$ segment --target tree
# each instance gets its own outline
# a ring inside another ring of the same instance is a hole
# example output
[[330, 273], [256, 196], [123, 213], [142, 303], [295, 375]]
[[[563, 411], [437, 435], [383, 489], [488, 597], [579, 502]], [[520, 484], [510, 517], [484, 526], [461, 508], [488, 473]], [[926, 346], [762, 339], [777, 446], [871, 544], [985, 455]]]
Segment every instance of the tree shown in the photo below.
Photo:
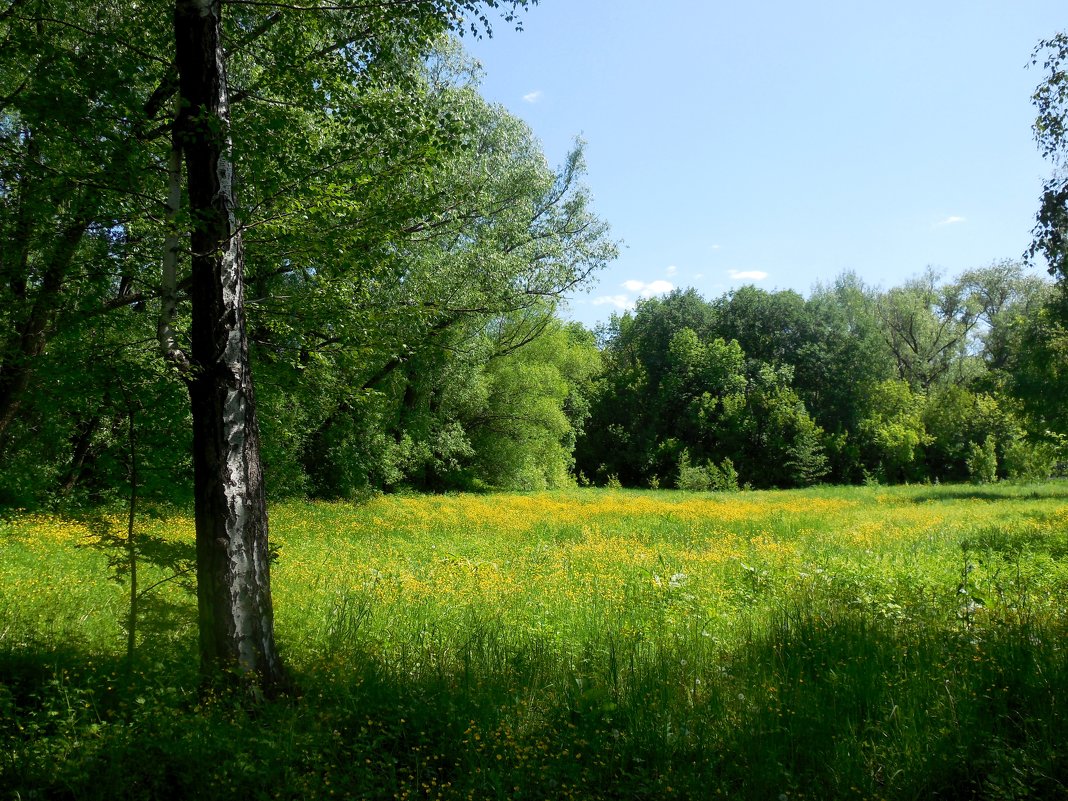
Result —
[[[924, 427], [930, 439], [925, 456], [931, 476], [946, 480], [967, 480], [970, 476], [968, 462], [972, 447], [977, 444], [995, 443], [999, 457], [1003, 455], [1007, 448], [1025, 449], [1025, 431], [1013, 408], [1017, 405], [1011, 397], [1003, 395], [999, 397], [985, 392], [973, 392], [957, 385], [948, 385], [929, 395], [923, 414]], [[1001, 472], [1008, 477], [1007, 469]]]
[[1009, 370], [1019, 347], [1019, 335], [1021, 328], [1049, 300], [1050, 288], [1049, 282], [1036, 275], [1026, 273], [1024, 264], [1017, 261], [1002, 260], [981, 268], [965, 271], [955, 282], [970, 300], [977, 313], [977, 325], [973, 332], [976, 343], [969, 349], [977, 352], [989, 374], [988, 384], [995, 386], [1004, 380], [1004, 373]]
[[166, 36], [157, 21], [166, 8], [152, 2], [126, 7], [86, 0], [70, 3], [47, 0], [14, 0], [0, 14], [0, 296], [0, 460], [12, 441], [12, 426], [33, 380], [35, 369], [55, 332], [80, 325], [86, 317], [132, 302], [138, 298], [137, 279], [143, 275], [126, 256], [139, 248], [126, 234], [124, 224], [150, 207], [155, 176], [154, 145], [162, 135], [158, 119], [174, 89]]
[[870, 386], [867, 392], [869, 400], [867, 413], [860, 423], [856, 433], [865, 465], [870, 475], [889, 482], [919, 479], [923, 474], [923, 448], [931, 441], [923, 422], [923, 396], [913, 391], [908, 382], [901, 379], [889, 379]]
[[[817, 423], [827, 431], [840, 437], [856, 429], [866, 405], [865, 387], [895, 375], [894, 359], [882, 335], [875, 304], [875, 294], [856, 274], [846, 272], [839, 276], [829, 285], [816, 287], [806, 305], [810, 319], [810, 334], [797, 355], [794, 386]], [[835, 476], [840, 480], [849, 480], [848, 472], [840, 472]]]
[[675, 437], [674, 426], [681, 422], [674, 416], [685, 404], [682, 399], [672, 397], [665, 386], [675, 367], [670, 347], [674, 337], [685, 329], [690, 329], [695, 341], [709, 333], [715, 311], [694, 289], [674, 291], [665, 297], [640, 300], [636, 311], [614, 316], [599, 332], [604, 360], [603, 373], [592, 396], [590, 422], [576, 444], [577, 469], [592, 480], [605, 481], [611, 476], [632, 487], [669, 479], [676, 473], [683, 444]]
[[[243, 237], [237, 221], [231, 136], [230, 93], [224, 49], [221, 0], [175, 0], [175, 52], [180, 92], [176, 137], [184, 154], [191, 229], [191, 350], [188, 358], [168, 346], [172, 359], [187, 371], [194, 430], [194, 469], [201, 660], [207, 674], [225, 668], [253, 678], [263, 692], [276, 692], [286, 682], [274, 641], [267, 515], [246, 327]], [[458, 13], [479, 8], [475, 3], [446, 1], [440, 4], [411, 4], [411, 19], [418, 35], [454, 24]], [[352, 31], [343, 28], [343, 41], [352, 41]], [[331, 7], [323, 9], [327, 18], [334, 14]], [[513, 8], [526, 2], [513, 0]]]
[[660, 419], [666, 426], [666, 433], [683, 443], [691, 454], [701, 458], [721, 454], [723, 434], [719, 429], [729, 409], [743, 404], [747, 387], [746, 356], [736, 340], [726, 341], [719, 337], [703, 343], [694, 330], [688, 327], [680, 330], [672, 337], [668, 348], [669, 368], [662, 382], [655, 402], [660, 411]]
[[[147, 333], [156, 327], [161, 351], [188, 385], [196, 432], [198, 532], [201, 548], [203, 655], [206, 669], [235, 668], [271, 689], [281, 680], [271, 642], [266, 530], [251, 364], [257, 359], [301, 372], [331, 349], [368, 390], [403, 369], [417, 349], [435, 354], [442, 336], [463, 347], [496, 315], [517, 313], [557, 297], [615, 252], [580, 185], [581, 147], [556, 174], [546, 168], [529, 132], [506, 114], [464, 97], [426, 56], [444, 31], [489, 32], [491, 9], [508, 21], [535, 0], [441, 0], [340, 5], [150, 0], [127, 8], [94, 1], [15, 0], [0, 13], [0, 236], [0, 449], [17, 421], [20, 454], [32, 423], [49, 410], [24, 403], [45, 381], [51, 342], [68, 346], [67, 357], [100, 358], [79, 336], [110, 310], [108, 333], [139, 365]], [[55, 443], [71, 442], [70, 474], [79, 476], [105, 405], [90, 405], [51, 436]], [[318, 386], [336, 389], [346, 376], [332, 364]], [[169, 9], [175, 13], [173, 40], [153, 23]], [[488, 278], [470, 293], [472, 265]], [[146, 315], [147, 303], [160, 299], [158, 322]], [[238, 206], [233, 176], [245, 176]], [[104, 373], [92, 391], [108, 393]]]
[[1056, 304], [1048, 304], [1026, 322], [1021, 333], [1020, 347], [1012, 369], [1012, 393], [1021, 400], [1025, 410], [1033, 420], [1033, 430], [1039, 434], [1068, 434], [1068, 408], [1063, 400], [1068, 394], [1068, 330]]
[[[594, 386], [590, 406], [590, 419], [576, 445], [576, 466], [580, 475], [601, 484], [613, 477], [630, 486], [644, 485], [654, 475], [663, 477], [665, 466], [677, 462], [677, 442], [661, 437], [654, 423], [656, 412], [650, 399], [650, 380], [644, 364], [627, 351], [610, 346], [602, 350], [603, 371]], [[614, 320], [618, 330], [627, 331], [634, 318], [625, 316]]]
[[[490, 360], [482, 370], [482, 382], [485, 388], [485, 402], [461, 423], [471, 438], [476, 476], [483, 485], [527, 490], [566, 486], [574, 481], [572, 477], [574, 441], [584, 422], [588, 385], [599, 367], [599, 356], [590, 338], [581, 327], [566, 327], [553, 320], [542, 333], [533, 340]], [[501, 323], [506, 326], [514, 323], [506, 320]]]
[[1038, 112], [1033, 128], [1036, 140], [1043, 156], [1053, 163], [1054, 173], [1044, 184], [1029, 253], [1033, 257], [1039, 253], [1046, 258], [1050, 274], [1057, 277], [1062, 286], [1068, 277], [1068, 173], [1065, 169], [1068, 152], [1068, 33], [1062, 32], [1039, 43], [1033, 54], [1032, 65], [1041, 63], [1046, 75], [1031, 98]]
[[899, 378], [909, 383], [913, 388], [925, 391], [936, 383], [946, 381], [966, 381], [976, 373], [968, 361], [969, 336], [979, 319], [980, 308], [959, 284], [940, 284], [938, 274], [929, 268], [923, 275], [907, 282], [904, 286], [891, 289], [878, 298], [877, 308], [885, 340], [895, 359]]
[[592, 480], [603, 482], [614, 476], [624, 484], [638, 486], [670, 477], [676, 472], [682, 446], [674, 436], [673, 428], [679, 421], [673, 416], [684, 404], [681, 399], [664, 397], [664, 384], [673, 371], [672, 340], [681, 330], [690, 329], [695, 341], [709, 329], [714, 310], [694, 289], [675, 291], [662, 298], [652, 298], [641, 301], [635, 311], [613, 316], [609, 324], [599, 331], [605, 367], [593, 393], [589, 425], [575, 447], [578, 470]]
[[[0, 355], [0, 437], [9, 429], [25, 398], [34, 370], [63, 321], [163, 296], [158, 333], [163, 351], [187, 381], [193, 414], [202, 662], [207, 673], [227, 668], [247, 675], [269, 692], [284, 680], [272, 636], [267, 529], [246, 320], [245, 234], [233, 188], [236, 167], [257, 163], [250, 186], [260, 223], [273, 222], [271, 235], [253, 244], [259, 266], [265, 254], [288, 250], [288, 258], [251, 272], [255, 284], [271, 271], [292, 276], [313, 244], [321, 270], [325, 245], [338, 246], [337, 225], [303, 226], [311, 235], [296, 243], [295, 177], [315, 176], [305, 183], [320, 192], [316, 215], [352, 214], [353, 203], [332, 203], [323, 174], [343, 174], [353, 192], [362, 181], [341, 168], [353, 161], [353, 142], [406, 145], [386, 149], [384, 162], [425, 160], [441, 142], [433, 136], [406, 137], [414, 129], [448, 125], [427, 125], [418, 93], [404, 91], [402, 70], [442, 31], [473, 17], [476, 29], [489, 27], [483, 8], [498, 8], [497, 0], [366, 5], [235, 6], [225, 19], [218, 0], [175, 0], [173, 46], [158, 36], [144, 36], [167, 6], [162, 0], [122, 8], [89, 0], [70, 7], [18, 0], [0, 15], [6, 47], [0, 74], [0, 132], [5, 146], [0, 167], [0, 221], [4, 235], [2, 275], [4, 341]], [[332, 158], [311, 167], [308, 147], [262, 147], [277, 130], [301, 142], [329, 142]], [[290, 118], [233, 114], [234, 96], [291, 112]], [[364, 74], [383, 91], [362, 95], [383, 101], [367, 110], [339, 104], [353, 99]], [[188, 226], [191, 274], [179, 279], [179, 231]], [[398, 192], [394, 219], [411, 216], [410, 196], [425, 201], [425, 193]], [[153, 251], [164, 254], [164, 281], [145, 279]], [[189, 287], [193, 309], [187, 332], [179, 307], [182, 284]], [[171, 154], [185, 154], [187, 209], [181, 209], [181, 165]], [[177, 119], [160, 122], [178, 94]], [[384, 91], [385, 76], [393, 76], [402, 91]], [[502, 5], [513, 10], [527, 4], [518, 0]], [[271, 103], [289, 93], [294, 103]], [[228, 67], [239, 77], [235, 93]]]
[[744, 393], [723, 395], [718, 404], [718, 414], [706, 413], [709, 429], [718, 441], [717, 456], [730, 459], [742, 480], [757, 487], [791, 487], [811, 485], [827, 474], [828, 466], [823, 444], [823, 430], [811, 419], [803, 402], [792, 388], [793, 368], [789, 365], [775, 365], [748, 358], [745, 367]]
[[236, 216], [229, 91], [222, 37], [222, 8], [220, 0], [176, 0], [174, 21], [180, 100], [176, 131], [185, 159], [191, 230], [192, 345], [188, 360], [176, 352], [172, 356], [187, 372], [193, 424], [194, 485], [200, 651], [203, 671], [210, 676], [226, 669], [254, 677], [260, 689], [270, 694], [284, 687], [285, 677], [274, 639], [267, 512], [246, 327], [243, 240]]
[[811, 336], [811, 326], [804, 299], [798, 293], [791, 291], [768, 292], [749, 285], [734, 290], [713, 303], [716, 310], [714, 328], [716, 335], [728, 340], [736, 340], [748, 357], [769, 363], [782, 364], [797, 364], [799, 354]]
[[[648, 485], [665, 481], [693, 485], [689, 478], [695, 469], [715, 484], [730, 485], [738, 478], [757, 486], [799, 486], [813, 483], [828, 472], [821, 428], [811, 419], [800, 396], [792, 389], [793, 367], [749, 358], [738, 341], [711, 335], [717, 324], [712, 307], [691, 291], [640, 304], [635, 314], [615, 319], [605, 350], [605, 374], [598, 387], [590, 424], [578, 447], [579, 467], [605, 481], [611, 475], [630, 485]], [[764, 294], [754, 290], [743, 295], [763, 300]], [[686, 322], [700, 326], [706, 333], [702, 335]], [[721, 473], [713, 482], [712, 469]]]
[[634, 354], [644, 365], [654, 386], [658, 386], [666, 373], [671, 369], [670, 344], [676, 334], [686, 328], [691, 329], [699, 339], [705, 339], [711, 334], [716, 315], [715, 309], [692, 288], [685, 290], [675, 290], [663, 298], [654, 297], [642, 300], [633, 314], [633, 324], [620, 330], [621, 336], [617, 346], [625, 350], [632, 350]]
[[550, 169], [532, 132], [522, 121], [477, 96], [477, 75], [448, 39], [438, 42], [429, 65], [411, 78], [425, 86], [424, 104], [461, 123], [465, 146], [438, 153], [436, 160], [397, 164], [391, 180], [428, 199], [411, 205], [406, 217], [387, 207], [395, 190], [383, 192], [381, 213], [370, 213], [365, 199], [358, 223], [362, 247], [346, 252], [342, 262], [315, 258], [315, 269], [265, 278], [260, 294], [271, 299], [269, 313], [260, 311], [259, 351], [280, 394], [271, 389], [266, 401], [281, 412], [272, 424], [273, 448], [283, 432], [290, 462], [299, 461], [314, 494], [345, 497], [375, 488], [406, 487], [437, 490], [463, 486], [473, 452], [465, 422], [485, 413], [484, 380], [487, 365], [551, 331], [555, 305], [563, 293], [579, 285], [616, 253], [604, 223], [591, 212], [588, 192], [582, 184], [583, 146], [578, 142], [559, 169]]

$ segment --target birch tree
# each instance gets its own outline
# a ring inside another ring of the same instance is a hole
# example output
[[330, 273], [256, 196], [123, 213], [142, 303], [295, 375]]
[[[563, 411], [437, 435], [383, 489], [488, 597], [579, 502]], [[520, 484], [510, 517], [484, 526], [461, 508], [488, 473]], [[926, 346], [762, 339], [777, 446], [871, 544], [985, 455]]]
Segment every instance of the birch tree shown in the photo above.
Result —
[[254, 676], [265, 691], [272, 692], [284, 686], [284, 674], [274, 639], [267, 512], [260, 456], [259, 437], [245, 323], [242, 234], [236, 217], [228, 87], [222, 37], [222, 12], [220, 0], [176, 0], [174, 20], [176, 60], [181, 101], [176, 130], [184, 154], [191, 229], [191, 280], [192, 313], [189, 391], [193, 423], [195, 516], [201, 665], [208, 675], [225, 668]]
[[[537, 0], [391, 0], [375, 3], [150, 0], [125, 7], [94, 0], [12, 0], [0, 13], [0, 336], [0, 446], [32, 383], [34, 370], [66, 317], [75, 322], [115, 307], [160, 302], [157, 325], [144, 314], [131, 315], [130, 348], [155, 326], [161, 351], [187, 384], [193, 418], [201, 660], [207, 673], [242, 673], [268, 693], [284, 686], [284, 672], [273, 641], [268, 532], [249, 348], [244, 252], [250, 224], [260, 228], [254, 278], [295, 272], [309, 252], [320, 270], [332, 259], [339, 264], [399, 220], [428, 219], [427, 207], [443, 200], [389, 183], [401, 164], [411, 169], [448, 148], [449, 120], [429, 119], [418, 92], [409, 90], [403, 64], [417, 62], [444, 30], [489, 31], [491, 12], [515, 23], [515, 12]], [[367, 219], [367, 195], [390, 196], [397, 208], [386, 222]], [[158, 19], [173, 14], [173, 38], [159, 35]], [[235, 186], [252, 201], [240, 207]]]
[[[191, 350], [187, 359], [177, 354], [171, 341], [165, 343], [171, 355], [189, 369], [188, 383], [193, 421], [199, 626], [201, 662], [207, 676], [225, 669], [250, 678], [268, 695], [284, 688], [285, 676], [274, 640], [267, 513], [246, 326], [243, 236], [237, 217], [229, 90], [220, 0], [175, 0], [175, 50], [180, 96], [176, 131], [184, 156], [191, 231]], [[418, 37], [452, 25], [463, 11], [478, 12], [476, 3], [382, 3], [388, 14], [400, 9], [399, 21], [413, 23], [409, 33]], [[327, 17], [369, 6], [331, 6], [320, 9], [314, 4], [300, 10], [279, 5], [292, 13], [324, 12]], [[343, 27], [330, 51], [361, 50]]]

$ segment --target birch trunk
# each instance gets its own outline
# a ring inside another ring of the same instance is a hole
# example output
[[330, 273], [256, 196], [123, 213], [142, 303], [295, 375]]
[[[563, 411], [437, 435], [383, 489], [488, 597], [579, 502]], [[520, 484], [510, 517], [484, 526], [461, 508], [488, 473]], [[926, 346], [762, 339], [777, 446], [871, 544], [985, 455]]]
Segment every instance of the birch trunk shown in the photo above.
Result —
[[189, 209], [193, 221], [191, 238], [192, 302], [191, 357], [193, 370], [189, 383], [194, 432], [194, 482], [201, 665], [208, 679], [227, 673], [249, 677], [268, 695], [283, 688], [284, 673], [275, 645], [269, 571], [268, 523], [259, 451], [259, 439], [245, 325], [242, 239], [235, 215], [226, 71], [221, 40], [221, 0], [175, 0], [176, 53], [182, 106], [177, 123], [185, 156]]
[[[160, 303], [160, 311], [157, 323], [157, 338], [163, 358], [176, 367], [183, 376], [189, 377], [191, 370], [188, 358], [179, 345], [173, 326], [178, 302], [177, 281], [177, 269], [179, 253], [181, 249], [180, 233], [177, 220], [181, 205], [182, 174], [181, 167], [182, 152], [180, 128], [175, 124], [172, 131], [170, 152], [168, 160], [168, 194], [165, 210], [166, 235], [162, 263]], [[182, 114], [180, 100], [176, 105], [175, 120]]]

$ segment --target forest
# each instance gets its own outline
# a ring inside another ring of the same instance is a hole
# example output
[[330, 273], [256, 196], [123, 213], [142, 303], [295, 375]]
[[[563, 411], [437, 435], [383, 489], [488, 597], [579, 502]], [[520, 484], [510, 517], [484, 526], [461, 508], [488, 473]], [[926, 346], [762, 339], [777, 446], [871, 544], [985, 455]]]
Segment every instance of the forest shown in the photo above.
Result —
[[748, 286], [707, 302], [691, 290], [642, 302], [634, 313], [615, 318], [603, 333], [603, 370], [593, 396], [591, 414], [577, 450], [580, 469], [633, 486], [675, 486], [691, 489], [786, 488], [825, 482], [837, 484], [967, 481], [986, 483], [1002, 478], [1046, 478], [1056, 469], [1058, 448], [1054, 410], [1045, 406], [1053, 358], [1047, 333], [1055, 288], [1017, 263], [999, 262], [943, 281], [931, 270], [899, 287], [874, 291], [848, 272], [804, 298], [791, 291], [769, 292]]

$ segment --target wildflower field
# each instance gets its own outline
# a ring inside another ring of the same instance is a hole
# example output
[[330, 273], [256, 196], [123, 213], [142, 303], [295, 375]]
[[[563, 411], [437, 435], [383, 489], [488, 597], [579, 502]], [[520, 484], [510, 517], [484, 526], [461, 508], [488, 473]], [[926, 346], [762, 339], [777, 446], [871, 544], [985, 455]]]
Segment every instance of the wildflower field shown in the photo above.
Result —
[[49, 516], [8, 511], [0, 521], [0, 798], [395, 798], [466, 799], [753, 798], [1068, 798], [1068, 483], [1020, 486], [926, 486], [713, 494], [596, 490], [532, 494], [378, 498], [362, 505], [287, 502], [271, 508], [276, 632], [300, 694], [255, 705], [202, 696], [197, 685], [195, 599], [186, 567], [193, 554], [190, 515], [160, 508], [136, 521], [140, 598], [134, 657], [127, 658], [129, 568], [122, 515]]

